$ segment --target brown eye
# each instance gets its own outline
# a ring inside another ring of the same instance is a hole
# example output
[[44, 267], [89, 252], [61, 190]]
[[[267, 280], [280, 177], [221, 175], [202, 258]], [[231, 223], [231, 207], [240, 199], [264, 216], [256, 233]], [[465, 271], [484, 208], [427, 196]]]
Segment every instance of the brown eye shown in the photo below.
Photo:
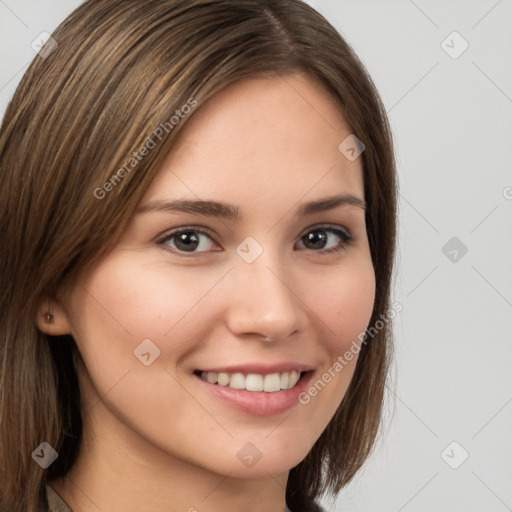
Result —
[[[349, 246], [355, 238], [343, 230], [336, 228], [321, 226], [314, 229], [310, 229], [308, 233], [301, 237], [301, 240], [306, 247], [306, 248], [315, 250], [317, 252], [326, 252], [339, 251]], [[336, 236], [328, 236], [333, 234]], [[337, 238], [339, 242], [335, 242]]]
[[199, 252], [207, 252], [211, 250], [211, 247], [215, 245], [210, 236], [206, 231], [198, 228], [188, 228], [174, 231], [168, 234], [158, 242], [160, 246], [161, 244], [169, 248], [174, 252], [181, 252], [193, 254]]

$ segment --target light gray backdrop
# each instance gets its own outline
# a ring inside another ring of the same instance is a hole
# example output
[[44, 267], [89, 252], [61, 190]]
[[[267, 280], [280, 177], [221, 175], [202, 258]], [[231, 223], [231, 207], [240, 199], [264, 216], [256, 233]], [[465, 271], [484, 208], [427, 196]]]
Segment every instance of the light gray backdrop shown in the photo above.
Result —
[[[388, 394], [388, 423], [372, 459], [336, 501], [325, 499], [324, 504], [330, 511], [427, 512], [437, 511], [488, 512], [512, 510], [512, 389], [510, 373], [512, 356], [512, 0], [450, 1], [434, 0], [310, 0], [311, 4], [329, 19], [354, 48], [370, 72], [384, 100], [395, 138], [401, 191], [399, 253], [394, 298], [404, 306], [396, 321], [396, 359], [393, 384]], [[0, 0], [0, 116], [35, 53], [30, 44], [42, 31], [51, 32], [81, 2], [77, 0]]]

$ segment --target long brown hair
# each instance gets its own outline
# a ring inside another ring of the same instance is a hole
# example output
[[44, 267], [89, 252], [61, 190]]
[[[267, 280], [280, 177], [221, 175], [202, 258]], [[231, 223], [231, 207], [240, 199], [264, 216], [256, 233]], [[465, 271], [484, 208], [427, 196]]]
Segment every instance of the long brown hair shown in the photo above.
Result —
[[[11, 512], [36, 512], [43, 497], [45, 483], [65, 474], [77, 458], [82, 432], [79, 389], [75, 365], [78, 350], [72, 337], [51, 337], [38, 330], [34, 320], [42, 297], [53, 297], [61, 287], [72, 284], [114, 245], [192, 112], [170, 129], [168, 120], [192, 98], [198, 107], [224, 87], [240, 78], [262, 75], [282, 75], [302, 70], [321, 82], [340, 107], [352, 131], [365, 144], [363, 158], [367, 232], [376, 279], [376, 294], [371, 326], [389, 310], [396, 230], [396, 176], [391, 134], [383, 105], [371, 80], [357, 56], [327, 20], [302, 0], [86, 0], [51, 34], [58, 46], [49, 46], [30, 65], [7, 108], [0, 131], [0, 373], [0, 510]], [[336, 494], [349, 482], [371, 452], [378, 432], [391, 347], [391, 324], [387, 321], [369, 343], [363, 344], [352, 381], [340, 407], [305, 459], [290, 471], [286, 492], [289, 508], [300, 507], [328, 490]], [[60, 454], [56, 461], [45, 471], [32, 461], [31, 452], [45, 440]], [[167, 126], [153, 150], [129, 169], [125, 165], [160, 125]], [[111, 183], [102, 198], [97, 190]]]

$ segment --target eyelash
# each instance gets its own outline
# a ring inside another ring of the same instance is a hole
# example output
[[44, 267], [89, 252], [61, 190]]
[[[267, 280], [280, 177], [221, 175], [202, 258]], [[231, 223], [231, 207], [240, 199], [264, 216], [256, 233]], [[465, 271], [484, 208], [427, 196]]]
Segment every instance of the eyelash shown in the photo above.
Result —
[[[316, 253], [327, 254], [338, 253], [348, 248], [357, 238], [355, 235], [351, 235], [347, 230], [333, 227], [329, 225], [318, 225], [308, 229], [305, 233], [298, 238], [300, 240], [309, 233], [322, 230], [333, 233], [341, 239], [340, 245], [329, 249], [311, 250]], [[202, 234], [208, 237], [214, 242], [216, 243], [212, 235], [209, 230], [199, 227], [192, 226], [180, 228], [164, 235], [156, 241], [157, 245], [165, 250], [169, 251], [181, 257], [187, 258], [196, 257], [203, 252], [212, 252], [210, 251], [204, 251], [196, 253], [186, 253], [170, 247], [164, 247], [168, 241], [180, 234], [188, 232], [192, 232]], [[221, 251], [213, 251], [217, 252]]]

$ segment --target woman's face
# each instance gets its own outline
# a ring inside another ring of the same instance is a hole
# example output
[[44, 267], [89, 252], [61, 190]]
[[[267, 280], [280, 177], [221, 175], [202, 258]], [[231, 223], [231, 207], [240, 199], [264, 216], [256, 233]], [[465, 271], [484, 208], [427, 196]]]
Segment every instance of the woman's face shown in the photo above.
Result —
[[[333, 101], [319, 85], [300, 73], [282, 78], [249, 79], [232, 84], [192, 113], [174, 148], [140, 204], [120, 242], [62, 302], [70, 332], [76, 341], [86, 367], [80, 373], [87, 428], [94, 428], [96, 437], [109, 439], [126, 449], [126, 458], [169, 460], [169, 456], [215, 472], [245, 478], [286, 472], [302, 460], [328, 424], [344, 396], [355, 367], [357, 353], [349, 362], [344, 356], [368, 325], [374, 302], [375, 282], [366, 231], [364, 209], [356, 202], [364, 200], [362, 158], [349, 159], [337, 148], [351, 132]], [[318, 202], [340, 197], [347, 200], [314, 206]]]

